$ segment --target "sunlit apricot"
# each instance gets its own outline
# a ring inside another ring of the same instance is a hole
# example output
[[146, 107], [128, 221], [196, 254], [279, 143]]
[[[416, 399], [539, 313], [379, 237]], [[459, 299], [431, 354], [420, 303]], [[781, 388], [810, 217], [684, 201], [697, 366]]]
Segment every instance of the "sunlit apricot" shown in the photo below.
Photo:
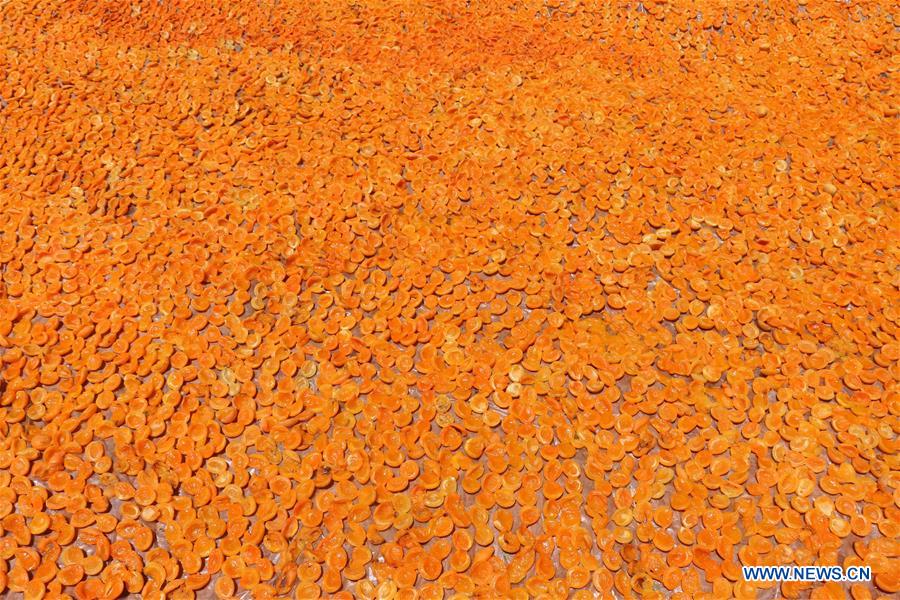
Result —
[[0, 441], [0, 591], [31, 597], [234, 597], [359, 598], [753, 597], [776, 588], [740, 577], [740, 564], [871, 565], [874, 580], [847, 586], [785, 582], [784, 596], [868, 598], [897, 593], [892, 544], [900, 535], [895, 454], [898, 367], [895, 172], [895, 17], [877, 3], [790, 3], [761, 10], [751, 2], [697, 9], [667, 1], [599, 8], [581, 0], [513, 7], [493, 1], [461, 6], [305, 3], [76, 3], [27, 1], [0, 16], [5, 78], [0, 85]]

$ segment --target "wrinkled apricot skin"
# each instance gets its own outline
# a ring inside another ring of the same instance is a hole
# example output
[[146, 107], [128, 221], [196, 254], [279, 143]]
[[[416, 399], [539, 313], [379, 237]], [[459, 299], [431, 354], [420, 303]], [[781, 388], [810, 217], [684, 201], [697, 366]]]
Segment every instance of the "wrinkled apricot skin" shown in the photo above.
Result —
[[[148, 0], [20, 0], [0, 5], [0, 596], [32, 598], [354, 598], [388, 600], [487, 598], [890, 598], [900, 593], [900, 367], [897, 139], [897, 9], [889, 2], [582, 0], [383, 2]], [[745, 582], [742, 565], [869, 566], [871, 582]]]

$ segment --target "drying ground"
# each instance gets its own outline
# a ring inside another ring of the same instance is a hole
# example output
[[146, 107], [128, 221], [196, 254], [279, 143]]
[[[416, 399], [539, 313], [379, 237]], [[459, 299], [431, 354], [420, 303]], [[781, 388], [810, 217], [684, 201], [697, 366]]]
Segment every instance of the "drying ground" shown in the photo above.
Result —
[[[422, 598], [888, 598], [900, 591], [900, 467], [896, 451], [900, 412], [897, 133], [897, 7], [886, 1], [673, 2], [204, 0], [7, 0], [0, 2], [0, 593], [16, 598]], [[871, 566], [871, 582], [755, 583], [743, 580], [741, 565]]]

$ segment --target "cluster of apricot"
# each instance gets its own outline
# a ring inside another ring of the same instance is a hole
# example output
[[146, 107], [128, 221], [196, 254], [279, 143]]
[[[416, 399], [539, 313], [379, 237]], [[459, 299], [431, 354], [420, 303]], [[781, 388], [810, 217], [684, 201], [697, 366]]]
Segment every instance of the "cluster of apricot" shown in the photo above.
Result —
[[[0, 596], [36, 598], [341, 598], [430, 600], [441, 598], [888, 598], [900, 593], [900, 294], [897, 141], [897, 15], [888, 2], [572, 0], [388, 2], [152, 0], [103, 1], [24, 0], [0, 5]], [[746, 582], [742, 565], [869, 566], [870, 582]]]

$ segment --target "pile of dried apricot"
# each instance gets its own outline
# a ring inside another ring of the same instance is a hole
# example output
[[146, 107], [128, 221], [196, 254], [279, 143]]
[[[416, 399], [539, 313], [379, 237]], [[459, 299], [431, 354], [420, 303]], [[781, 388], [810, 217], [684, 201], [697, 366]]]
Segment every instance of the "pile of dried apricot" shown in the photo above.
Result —
[[[525, 0], [521, 2], [339, 2], [280, 0], [23, 0], [0, 5], [0, 596], [35, 598], [504, 598], [887, 598], [900, 593], [900, 285], [897, 144], [898, 12], [883, 0], [731, 2]], [[746, 582], [742, 565], [869, 565], [871, 582]]]

